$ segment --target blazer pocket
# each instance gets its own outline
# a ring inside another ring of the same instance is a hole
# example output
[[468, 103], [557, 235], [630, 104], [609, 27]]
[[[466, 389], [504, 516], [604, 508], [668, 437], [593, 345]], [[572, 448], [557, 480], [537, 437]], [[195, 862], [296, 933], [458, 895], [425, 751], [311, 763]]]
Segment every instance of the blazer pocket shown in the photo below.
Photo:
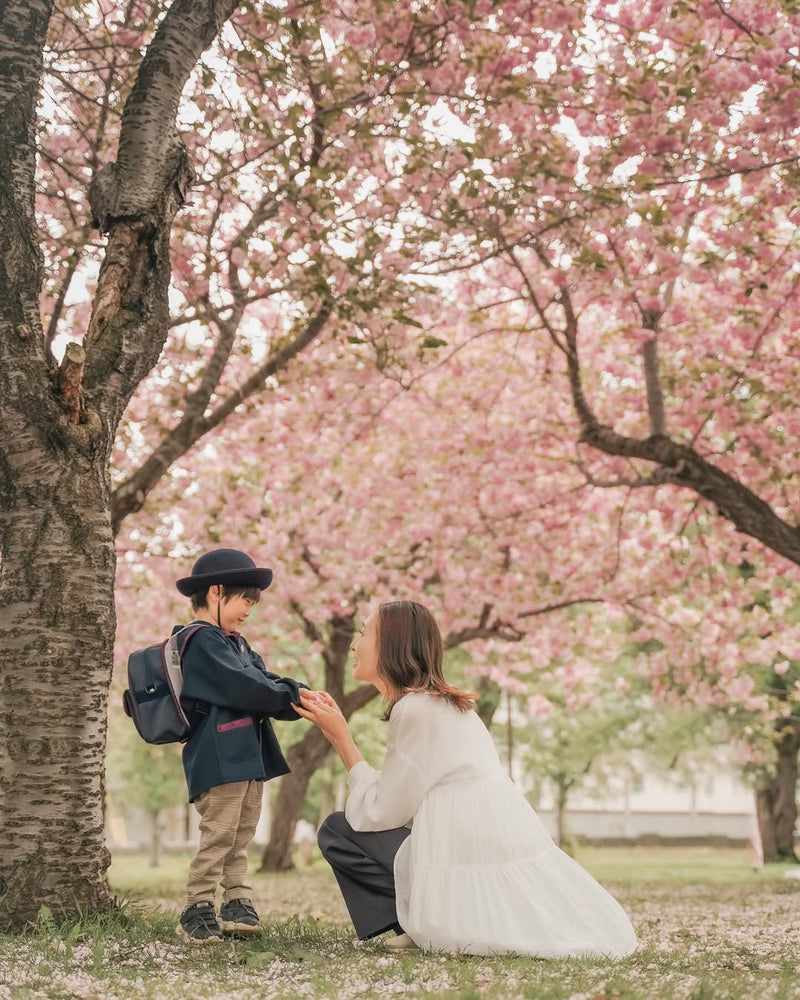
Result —
[[229, 762], [238, 762], [257, 755], [259, 747], [254, 725], [254, 720], [250, 715], [242, 718], [216, 724], [216, 741], [220, 755]]

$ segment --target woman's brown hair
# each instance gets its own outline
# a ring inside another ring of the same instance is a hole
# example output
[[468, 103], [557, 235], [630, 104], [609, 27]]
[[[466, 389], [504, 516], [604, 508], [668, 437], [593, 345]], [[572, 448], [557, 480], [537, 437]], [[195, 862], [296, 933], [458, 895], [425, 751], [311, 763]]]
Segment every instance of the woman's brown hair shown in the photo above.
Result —
[[420, 604], [410, 601], [394, 601], [380, 604], [377, 614], [378, 668], [393, 690], [401, 694], [409, 692], [424, 692], [443, 699], [462, 711], [472, 708], [477, 696], [449, 685], [443, 675], [444, 648], [440, 630], [431, 612]]

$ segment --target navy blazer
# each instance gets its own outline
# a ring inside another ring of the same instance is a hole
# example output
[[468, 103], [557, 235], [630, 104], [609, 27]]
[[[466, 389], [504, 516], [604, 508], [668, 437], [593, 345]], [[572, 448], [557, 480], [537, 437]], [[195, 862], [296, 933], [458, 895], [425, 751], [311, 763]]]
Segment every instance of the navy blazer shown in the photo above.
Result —
[[300, 718], [291, 707], [291, 703], [299, 703], [299, 689], [306, 685], [268, 672], [261, 657], [252, 650], [242, 636], [236, 633], [227, 633], [214, 625], [206, 624], [191, 636], [182, 658], [183, 682], [181, 701], [193, 724], [192, 734], [183, 747], [183, 763], [191, 802], [211, 787], [242, 780], [267, 780], [288, 772], [289, 768], [268, 718], [291, 720]]

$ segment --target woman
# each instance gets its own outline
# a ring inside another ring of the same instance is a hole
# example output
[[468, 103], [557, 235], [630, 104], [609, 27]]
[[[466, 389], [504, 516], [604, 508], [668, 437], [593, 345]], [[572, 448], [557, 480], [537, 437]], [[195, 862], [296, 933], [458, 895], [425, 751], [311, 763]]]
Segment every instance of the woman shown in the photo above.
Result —
[[636, 946], [635, 932], [622, 908], [589, 874], [555, 845], [531, 807], [505, 774], [489, 732], [474, 711], [473, 696], [447, 685], [442, 672], [443, 644], [431, 612], [411, 601], [384, 603], [367, 621], [355, 645], [354, 678], [374, 685], [388, 702], [389, 736], [384, 768], [379, 772], [366, 764], [336, 703], [328, 694], [301, 690], [297, 712], [317, 725], [335, 748], [349, 772], [350, 793], [343, 813], [333, 813], [320, 828], [318, 844], [333, 868], [359, 938], [368, 938], [393, 929], [398, 936], [386, 942], [389, 948], [411, 947], [474, 954], [511, 952], [543, 957], [628, 955]]

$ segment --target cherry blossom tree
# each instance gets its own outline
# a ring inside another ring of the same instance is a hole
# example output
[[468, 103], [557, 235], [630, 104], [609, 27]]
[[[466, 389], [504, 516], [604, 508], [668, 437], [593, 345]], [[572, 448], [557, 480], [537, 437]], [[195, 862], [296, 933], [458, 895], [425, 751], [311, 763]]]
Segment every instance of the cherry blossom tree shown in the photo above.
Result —
[[[720, 537], [733, 546], [725, 521], [790, 564], [799, 561], [790, 448], [797, 386], [781, 355], [795, 350], [796, 146], [796, 16], [779, 4], [750, 9], [716, 2], [584, 4], [475, 3], [274, 6], [254, 1], [2, 2], [0, 67], [2, 230], [0, 237], [0, 419], [6, 432], [0, 455], [3, 634], [3, 682], [15, 697], [5, 701], [0, 759], [3, 923], [34, 917], [40, 902], [106, 906], [101, 814], [105, 710], [113, 631], [114, 534], [191, 448], [207, 458], [205, 436], [258, 407], [280, 410], [280, 388], [309, 348], [334, 341], [388, 370], [405, 351], [436, 349], [424, 323], [428, 298], [449, 298], [472, 327], [514, 329], [537, 345], [532, 373], [560, 421], [560, 442], [580, 440], [569, 470], [580, 469], [590, 502], [569, 525], [589, 536], [602, 490], [611, 484], [645, 499], [624, 501], [644, 520], [654, 490], [686, 488], [701, 518], [711, 505], [723, 514]], [[507, 619], [493, 603], [486, 619], [453, 615], [454, 635]], [[682, 504], [659, 505], [660, 516], [684, 524]], [[125, 459], [111, 483], [108, 462], [115, 442]], [[65, 707], [56, 724], [40, 724], [53, 700]], [[479, 565], [483, 550], [466, 545], [465, 566]], [[150, 373], [149, 394], [133, 395]], [[507, 571], [495, 561], [492, 584]]]
[[453, 179], [431, 209], [431, 223], [446, 229], [454, 213], [461, 219], [458, 240], [459, 269], [466, 273], [466, 231], [471, 230], [472, 269], [454, 298], [490, 313], [514, 303], [517, 315], [526, 317], [530, 334], [553, 346], [537, 374], [560, 378], [571, 405], [573, 433], [583, 445], [588, 481], [643, 489], [669, 485], [691, 490], [701, 506], [708, 503], [739, 530], [795, 564], [800, 560], [791, 458], [785, 449], [795, 423], [796, 372], [783, 358], [797, 350], [797, 133], [792, 109], [797, 95], [797, 17], [778, 4], [740, 11], [712, 1], [693, 5], [613, 5], [591, 12], [579, 3], [549, 14], [559, 25], [559, 43], [547, 57], [533, 44], [525, 45], [516, 23], [505, 21], [484, 61], [486, 75], [502, 67], [506, 89], [502, 124], [488, 115], [480, 96], [498, 91], [478, 77], [473, 100], [451, 98], [447, 107], [466, 134], [444, 154]]
[[[175, 553], [183, 552], [186, 565], [206, 546], [234, 543], [270, 562], [276, 579], [247, 632], [257, 649], [274, 650], [273, 669], [296, 670], [303, 681], [332, 690], [348, 717], [375, 695], [374, 689], [354, 687], [347, 680], [348, 653], [358, 622], [376, 601], [409, 596], [432, 606], [440, 620], [448, 648], [470, 646], [475, 681], [508, 685], [526, 663], [529, 689], [542, 688], [538, 672], [560, 663], [559, 683], [567, 709], [577, 708], [581, 684], [633, 643], [643, 680], [656, 696], [757, 713], [767, 709], [766, 701], [738, 665], [716, 670], [722, 654], [744, 628], [741, 610], [764, 581], [715, 568], [727, 551], [712, 531], [706, 543], [691, 546], [686, 531], [664, 545], [665, 530], [693, 514], [691, 503], [654, 512], [646, 495], [632, 489], [627, 497], [587, 483], [574, 444], [564, 437], [564, 401], [529, 378], [538, 350], [521, 346], [517, 332], [480, 336], [447, 322], [448, 303], [437, 317], [432, 303], [429, 314], [433, 359], [394, 356], [395, 369], [376, 370], [370, 344], [355, 348], [363, 361], [353, 366], [353, 348], [317, 345], [298, 362], [297, 383], [285, 382], [266, 418], [257, 407], [229, 422], [199, 455], [175, 465], [153, 494], [151, 502], [120, 534], [120, 649], [131, 649], [141, 622], [160, 616], [162, 632], [186, 616], [174, 594]], [[313, 728], [288, 751], [293, 774], [283, 781], [264, 867], [279, 869], [291, 865], [291, 836], [311, 774], [327, 756], [327, 744]], [[724, 579], [727, 596], [719, 627], [705, 639], [706, 683], [697, 667], [698, 637], [676, 619], [701, 623]], [[755, 635], [750, 655], [768, 664], [781, 642], [761, 643]], [[285, 642], [301, 642], [297, 660], [286, 659]], [[674, 672], [687, 679], [682, 692], [670, 680]]]
[[715, 562], [687, 588], [677, 588], [636, 631], [640, 641], [640, 670], [650, 677], [655, 694], [672, 705], [687, 704], [708, 715], [711, 725], [722, 721], [729, 738], [738, 749], [743, 771], [754, 779], [756, 812], [765, 861], [795, 860], [794, 831], [797, 818], [799, 670], [797, 637], [798, 593], [791, 579], [773, 576], [772, 567], [754, 564], [726, 565], [724, 549], [719, 551]]
[[[227, 425], [195, 460], [207, 467], [200, 489], [187, 485], [197, 480], [194, 464], [177, 463], [153, 495], [153, 502], [120, 534], [120, 649], [133, 643], [132, 626], [150, 617], [142, 611], [174, 590], [175, 552], [184, 546], [188, 555], [212, 544], [235, 544], [262, 555], [275, 570], [275, 581], [248, 632], [257, 648], [270, 647], [276, 635], [312, 644], [299, 668], [301, 679], [332, 692], [348, 716], [377, 694], [371, 686], [354, 687], [346, 682], [349, 651], [359, 621], [376, 601], [405, 596], [431, 605], [439, 617], [448, 649], [493, 638], [516, 643], [539, 619], [586, 602], [599, 601], [599, 579], [608, 581], [604, 598], [612, 603], [618, 544], [613, 534], [586, 559], [595, 530], [588, 518], [583, 529], [575, 508], [589, 503], [572, 490], [576, 478], [567, 465], [559, 478], [557, 461], [541, 495], [532, 497], [531, 480], [542, 475], [543, 459], [530, 445], [539, 440], [538, 427], [519, 427], [512, 417], [526, 373], [513, 357], [501, 357], [488, 341], [457, 363], [453, 359], [408, 385], [377, 371], [369, 344], [356, 349], [363, 360], [353, 367], [353, 349], [317, 346], [298, 363], [297, 382], [285, 384], [266, 419], [258, 408]], [[288, 751], [292, 774], [282, 782], [264, 865], [278, 870], [291, 864], [291, 837], [311, 775], [328, 755], [328, 742], [313, 728]], [[599, 518], [613, 520], [616, 498], [596, 490]], [[574, 537], [554, 570], [559, 524]], [[397, 378], [408, 379], [414, 359], [397, 359]], [[557, 455], [560, 443], [552, 437], [549, 446]], [[174, 602], [167, 613], [185, 615]]]
[[[564, 433], [577, 443], [573, 460], [593, 487], [645, 492], [665, 531], [679, 530], [677, 545], [701, 543], [716, 551], [706, 606], [687, 599], [679, 581], [683, 559], [674, 560], [673, 621], [685, 614], [716, 625], [699, 659], [684, 628], [682, 652], [672, 638], [662, 658], [662, 690], [685, 694], [709, 697], [705, 674], [727, 672], [731, 697], [764, 688], [753, 673], [755, 662], [768, 678], [779, 663], [794, 662], [782, 596], [762, 602], [765, 619], [754, 632], [738, 618], [748, 601], [735, 574], [756, 567], [762, 591], [796, 586], [796, 565], [800, 562], [794, 440], [797, 423], [797, 366], [786, 363], [798, 353], [797, 172], [798, 14], [784, 5], [724, 4], [711, 0], [691, 5], [652, 3], [552, 8], [533, 34], [549, 26], [556, 44], [544, 53], [513, 18], [503, 20], [467, 93], [442, 98], [442, 108], [462, 130], [443, 150], [441, 174], [450, 180], [427, 211], [433, 228], [443, 231], [458, 217], [456, 304], [468, 301], [489, 329], [513, 324], [539, 345], [540, 359], [531, 376], [548, 382], [563, 402]], [[778, 855], [791, 855], [797, 764], [796, 687], [770, 708], [777, 752], [776, 782], [759, 793], [763, 822], [780, 828]], [[499, 90], [504, 93], [502, 123], [488, 109]], [[440, 274], [450, 268], [441, 258], [430, 269]]]
[[34, 212], [36, 133], [46, 119], [39, 116], [40, 78], [53, 3], [7, 1], [0, 11], [0, 143], [3, 228], [0, 243], [0, 335], [3, 429], [0, 603], [3, 607], [3, 703], [0, 831], [4, 849], [0, 869], [0, 924], [18, 927], [34, 917], [46, 899], [55, 911], [106, 906], [111, 903], [103, 874], [109, 860], [103, 842], [102, 801], [106, 700], [114, 632], [113, 584], [114, 558], [107, 463], [116, 427], [133, 390], [157, 359], [166, 333], [170, 227], [190, 180], [188, 161], [176, 133], [175, 118], [181, 92], [197, 60], [236, 5], [232, 2], [175, 3], [161, 23], [126, 105], [116, 164], [104, 166], [104, 183], [95, 190], [94, 207], [109, 241], [84, 341], [67, 349], [61, 367], [55, 367], [38, 304], [44, 275]]
[[763, 714], [744, 721], [737, 734], [742, 745], [745, 771], [754, 775], [756, 790], [756, 807], [763, 860], [797, 860], [794, 837], [798, 814], [797, 809], [798, 755], [800, 751], [800, 715], [797, 693], [800, 688], [800, 663], [781, 658], [776, 660], [771, 670], [761, 672], [760, 683], [774, 710], [765, 720]]
[[[4, 700], [0, 784], [3, 790], [0, 923], [16, 926], [34, 917], [44, 899], [55, 911], [108, 906], [102, 812], [106, 704], [114, 630], [114, 533], [176, 458], [258, 393], [317, 337], [405, 334], [414, 285], [403, 283], [414, 225], [398, 226], [409, 182], [390, 145], [410, 118], [425, 117], [431, 100], [425, 68], [450, 61], [451, 14], [435, 5], [385, 4], [385, 18], [306, 5], [296, 10], [230, 0], [94, 3], [5, 0], [0, 9], [0, 45], [9, 56], [0, 67], [3, 231], [0, 240], [0, 331], [3, 428], [0, 541], [4, 660], [3, 683], [15, 695]], [[109, 460], [121, 419], [136, 388], [157, 364], [162, 392], [153, 392], [146, 412], [132, 409], [119, 443], [130, 460], [126, 478], [110, 483]], [[189, 197], [196, 199], [177, 229], [174, 219]], [[52, 722], [51, 704], [62, 709]]]

